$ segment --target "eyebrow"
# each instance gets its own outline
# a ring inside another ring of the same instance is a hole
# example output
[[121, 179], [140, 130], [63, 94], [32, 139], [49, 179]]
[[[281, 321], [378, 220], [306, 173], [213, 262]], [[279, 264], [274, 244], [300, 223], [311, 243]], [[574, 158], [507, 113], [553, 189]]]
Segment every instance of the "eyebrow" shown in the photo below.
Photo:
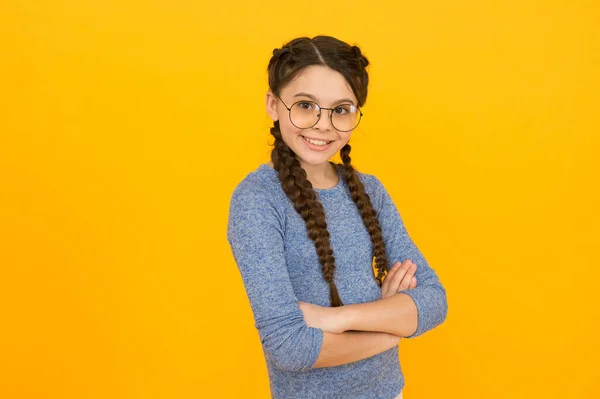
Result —
[[[297, 93], [292, 97], [307, 97], [311, 99], [315, 102], [318, 102], [315, 96], [312, 95], [308, 93], [300, 92], [301, 93]], [[343, 98], [343, 99], [335, 101], [333, 105], [341, 103], [350, 103], [353, 105], [355, 105], [353, 100], [348, 98]]]

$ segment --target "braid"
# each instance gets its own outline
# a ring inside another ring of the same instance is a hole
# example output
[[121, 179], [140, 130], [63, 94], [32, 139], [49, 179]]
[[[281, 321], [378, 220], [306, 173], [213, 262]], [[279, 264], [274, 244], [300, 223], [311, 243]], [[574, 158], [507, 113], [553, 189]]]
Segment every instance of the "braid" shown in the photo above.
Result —
[[355, 56], [359, 61], [362, 68], [366, 68], [369, 64], [369, 60], [362, 53], [362, 52], [358, 46], [355, 45], [351, 48]]
[[283, 190], [292, 201], [296, 210], [306, 223], [308, 237], [314, 242], [325, 280], [329, 283], [330, 291], [330, 302], [332, 307], [343, 306], [334, 280], [335, 260], [331, 246], [329, 233], [327, 227], [324, 208], [318, 199], [305, 171], [301, 166], [294, 153], [283, 141], [279, 127], [280, 122], [276, 121], [270, 131], [275, 138], [274, 148], [271, 152], [271, 159], [273, 163]]
[[363, 219], [364, 224], [368, 231], [373, 245], [373, 251], [377, 272], [376, 279], [378, 286], [382, 285], [383, 278], [386, 273], [388, 265], [388, 261], [385, 250], [385, 244], [383, 240], [382, 231], [377, 218], [376, 212], [372, 205], [369, 195], [365, 191], [364, 186], [358, 177], [352, 165], [350, 156], [351, 146], [347, 144], [339, 151], [344, 165], [343, 172], [344, 178], [348, 185], [353, 200], [357, 206]]

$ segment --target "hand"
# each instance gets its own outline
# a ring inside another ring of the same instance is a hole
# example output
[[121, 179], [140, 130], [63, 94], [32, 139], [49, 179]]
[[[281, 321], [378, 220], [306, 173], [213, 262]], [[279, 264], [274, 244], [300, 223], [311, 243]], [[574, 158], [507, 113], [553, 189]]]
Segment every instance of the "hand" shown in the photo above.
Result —
[[305, 302], [300, 301], [298, 302], [300, 310], [303, 312], [304, 319], [308, 326], [322, 329], [324, 331], [334, 333], [341, 333], [345, 331], [343, 324], [343, 320], [341, 311], [343, 307], [325, 307]]
[[415, 288], [417, 284], [416, 278], [414, 275], [417, 266], [408, 259], [403, 262], [396, 262], [388, 272], [381, 286], [382, 294], [382, 299], [395, 295], [398, 291], [402, 290]]
[[392, 347], [399, 345], [401, 338], [400, 336], [392, 335], [394, 334], [389, 334], [392, 342]]

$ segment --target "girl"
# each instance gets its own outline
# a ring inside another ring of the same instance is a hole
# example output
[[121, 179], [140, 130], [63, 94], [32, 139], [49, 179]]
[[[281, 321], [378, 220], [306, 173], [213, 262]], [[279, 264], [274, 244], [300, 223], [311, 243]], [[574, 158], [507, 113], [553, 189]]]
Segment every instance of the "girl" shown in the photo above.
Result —
[[[437, 275], [408, 235], [401, 217], [383, 184], [373, 175], [357, 171], [351, 163], [349, 139], [354, 128], [359, 124], [367, 94], [369, 62], [358, 47], [328, 36], [298, 37], [274, 51], [267, 68], [269, 88], [266, 97], [266, 111], [275, 123], [270, 132], [275, 139], [270, 162], [262, 164], [243, 179], [234, 190], [230, 202], [227, 236], [249, 300], [267, 364], [272, 398], [301, 399], [401, 399], [405, 383], [399, 360], [398, 342], [403, 337], [412, 338], [431, 330], [445, 320], [447, 312], [446, 292]], [[343, 165], [328, 161], [339, 150]]]

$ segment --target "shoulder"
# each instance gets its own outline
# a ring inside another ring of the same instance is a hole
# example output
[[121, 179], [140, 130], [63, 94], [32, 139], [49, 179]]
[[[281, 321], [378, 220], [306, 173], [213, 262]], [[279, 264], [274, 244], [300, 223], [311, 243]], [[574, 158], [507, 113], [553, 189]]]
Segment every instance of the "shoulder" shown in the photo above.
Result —
[[370, 195], [378, 195], [384, 188], [382, 183], [379, 178], [378, 178], [373, 174], [367, 173], [362, 171], [355, 170], [356, 173], [359, 179], [363, 184], [366, 192]]
[[364, 172], [360, 172], [356, 170], [356, 173], [360, 181], [363, 183], [364, 189], [376, 211], [379, 212], [383, 208], [387, 201], [388, 194], [384, 185], [378, 177], [371, 173]]
[[283, 235], [285, 223], [285, 207], [280, 198], [280, 194], [277, 189], [278, 180], [275, 170], [265, 170], [270, 167], [263, 164], [253, 171], [249, 173], [237, 184], [232, 193], [229, 204], [227, 235], [230, 243], [241, 242], [250, 238], [271, 233]]
[[251, 209], [260, 210], [269, 207], [280, 209], [281, 203], [279, 182], [275, 171], [266, 164], [262, 164], [253, 171], [249, 172], [233, 189], [230, 200], [230, 210], [233, 212]]

